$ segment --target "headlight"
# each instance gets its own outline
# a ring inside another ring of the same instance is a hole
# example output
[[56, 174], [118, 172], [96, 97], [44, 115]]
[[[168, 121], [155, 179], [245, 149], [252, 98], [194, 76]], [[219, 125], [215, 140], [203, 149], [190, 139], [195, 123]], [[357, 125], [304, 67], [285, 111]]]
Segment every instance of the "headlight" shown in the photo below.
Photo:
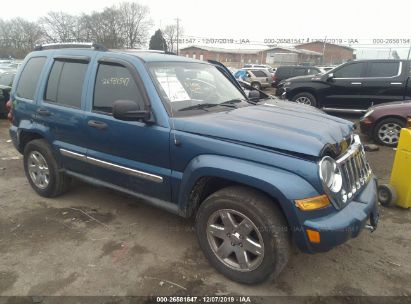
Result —
[[330, 191], [334, 193], [337, 193], [341, 191], [342, 187], [342, 175], [339, 168], [336, 163], [335, 160], [328, 156], [326, 156], [320, 161], [319, 168], [319, 172], [320, 178], [324, 186]]

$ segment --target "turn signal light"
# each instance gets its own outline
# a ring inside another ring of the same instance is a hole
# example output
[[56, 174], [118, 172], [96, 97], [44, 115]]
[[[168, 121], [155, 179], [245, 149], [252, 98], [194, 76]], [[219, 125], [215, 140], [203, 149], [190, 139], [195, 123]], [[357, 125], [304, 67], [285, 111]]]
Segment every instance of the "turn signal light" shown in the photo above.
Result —
[[298, 208], [304, 211], [310, 211], [320, 209], [326, 207], [330, 205], [330, 201], [327, 195], [319, 195], [321, 196], [317, 196], [309, 198], [297, 200], [295, 200], [295, 203]]
[[317, 231], [309, 229], [306, 229], [306, 231], [308, 238], [311, 243], [320, 243], [320, 233]]

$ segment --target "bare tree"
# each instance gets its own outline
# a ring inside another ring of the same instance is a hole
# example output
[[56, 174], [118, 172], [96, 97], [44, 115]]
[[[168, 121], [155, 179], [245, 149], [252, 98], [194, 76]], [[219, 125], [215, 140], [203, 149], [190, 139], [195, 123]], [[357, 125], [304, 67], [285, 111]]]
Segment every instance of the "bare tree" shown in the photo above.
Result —
[[[176, 50], [175, 45], [176, 47], [177, 41], [177, 24], [168, 24], [170, 25], [166, 25], [162, 31], [164, 39], [166, 40], [168, 50], [171, 52], [175, 52]], [[179, 25], [178, 29], [178, 33], [180, 37], [183, 33], [183, 29], [181, 25]]]
[[126, 48], [134, 48], [140, 46], [146, 42], [148, 35], [148, 31], [152, 25], [152, 21], [149, 17], [149, 7], [133, 2], [121, 2], [118, 8], [120, 16], [122, 33], [124, 40]]
[[68, 42], [72, 41], [76, 39], [75, 34], [78, 21], [77, 22], [78, 17], [62, 12], [50, 12], [39, 20], [42, 26], [47, 38], [51, 41], [60, 42]]

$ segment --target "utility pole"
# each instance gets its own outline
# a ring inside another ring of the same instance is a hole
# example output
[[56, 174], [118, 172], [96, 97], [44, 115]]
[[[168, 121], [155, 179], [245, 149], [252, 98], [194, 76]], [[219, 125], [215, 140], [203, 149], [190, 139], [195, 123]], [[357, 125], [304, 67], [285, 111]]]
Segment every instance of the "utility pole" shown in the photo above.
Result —
[[325, 36], [323, 47], [322, 54], [322, 65], [324, 65], [324, 57], [326, 45], [327, 36]]
[[176, 44], [177, 52], [176, 52], [178, 56], [179, 54], [179, 18], [176, 18], [177, 26], [177, 46]]

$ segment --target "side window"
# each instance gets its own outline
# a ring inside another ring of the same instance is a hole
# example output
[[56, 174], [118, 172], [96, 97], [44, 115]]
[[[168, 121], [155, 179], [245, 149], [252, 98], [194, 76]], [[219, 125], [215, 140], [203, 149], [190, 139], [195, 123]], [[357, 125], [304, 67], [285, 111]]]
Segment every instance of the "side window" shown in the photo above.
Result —
[[397, 75], [399, 70], [399, 62], [370, 62], [369, 65], [368, 74], [367, 72], [367, 77], [392, 77]]
[[35, 92], [40, 78], [40, 75], [46, 61], [46, 57], [33, 57], [28, 61], [23, 70], [20, 77], [16, 91], [17, 96], [20, 97], [32, 100], [34, 99]]
[[256, 77], [267, 77], [263, 71], [259, 70], [252, 70], [252, 72], [255, 76]]
[[315, 68], [311, 68], [307, 69], [307, 75], [312, 75], [316, 74], [321, 73], [321, 71]]
[[106, 64], [100, 64], [98, 68], [95, 84], [93, 102], [93, 110], [96, 111], [112, 114], [113, 105], [116, 100], [131, 100], [135, 102], [139, 105], [142, 111], [144, 108], [143, 97], [134, 80], [134, 79], [128, 69], [120, 65]]
[[364, 75], [364, 71], [366, 64], [365, 62], [360, 62], [356, 63], [352, 63], [344, 66], [340, 68], [333, 73], [335, 78], [354, 78], [363, 77]]
[[294, 68], [293, 76], [301, 76], [306, 75], [306, 68]]
[[88, 64], [83, 62], [67, 61], [56, 60], [54, 63], [48, 78], [45, 100], [58, 104], [77, 108], [81, 108], [81, 99], [83, 86]]

